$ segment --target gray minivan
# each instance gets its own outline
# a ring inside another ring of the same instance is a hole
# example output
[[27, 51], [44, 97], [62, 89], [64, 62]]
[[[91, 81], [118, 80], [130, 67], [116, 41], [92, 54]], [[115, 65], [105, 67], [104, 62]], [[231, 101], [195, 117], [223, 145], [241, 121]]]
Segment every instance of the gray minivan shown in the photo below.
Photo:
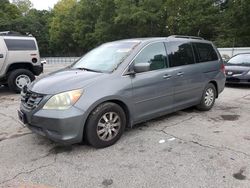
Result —
[[50, 74], [37, 80], [23, 90], [21, 94], [21, 105], [18, 114], [20, 119], [28, 128], [37, 133], [58, 142], [71, 144], [80, 142], [84, 139], [93, 146], [99, 148], [110, 146], [120, 138], [126, 126], [130, 127], [135, 124], [146, 121], [159, 116], [193, 106], [204, 111], [212, 108], [217, 97], [223, 91], [225, 83], [225, 74], [224, 65], [219, 53], [212, 43], [201, 38], [185, 36], [171, 36], [163, 38], [153, 38], [129, 39], [106, 43], [92, 50], [70, 66], [62, 70]]

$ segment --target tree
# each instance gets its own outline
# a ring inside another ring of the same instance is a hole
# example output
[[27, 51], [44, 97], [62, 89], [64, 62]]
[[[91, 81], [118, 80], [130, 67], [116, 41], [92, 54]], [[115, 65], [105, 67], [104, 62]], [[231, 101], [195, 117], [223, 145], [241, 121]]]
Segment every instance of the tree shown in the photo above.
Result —
[[24, 15], [26, 15], [28, 12], [33, 6], [33, 5], [30, 0], [13, 0], [12, 3], [16, 5], [21, 13]]
[[12, 5], [8, 0], [0, 0], [0, 30], [14, 30], [25, 34], [30, 33], [36, 37], [39, 45], [40, 49], [42, 55], [64, 55], [70, 56], [81, 55], [96, 46], [104, 42], [126, 38], [166, 36], [176, 34], [200, 36], [213, 41], [220, 47], [233, 46], [250, 46], [250, 13], [249, 15], [250, 5], [249, 0], [150, 0], [60, 0], [51, 11], [40, 11], [33, 9], [30, 0], [14, 0]]
[[50, 27], [49, 32], [50, 37], [49, 42], [50, 40], [50, 46], [56, 56], [58, 54], [63, 55], [61, 54], [68, 55], [73, 55], [72, 52], [74, 52], [76, 48], [76, 45], [73, 39], [74, 23], [75, 25], [74, 14], [77, 2], [76, 0], [60, 0], [55, 6], [52, 12], [52, 17], [49, 26]]
[[210, 40], [216, 35], [215, 29], [218, 23], [219, 7], [215, 5], [213, 0], [191, 0], [187, 1], [177, 0], [176, 1], [172, 0], [168, 0], [165, 5], [167, 9], [167, 28], [170, 34], [176, 34], [189, 35], [200, 36]]
[[118, 28], [114, 23], [114, 19], [116, 14], [115, 9], [116, 11], [116, 6], [114, 0], [100, 0], [98, 6], [99, 13], [98, 18], [94, 18], [96, 19], [96, 24], [95, 22], [94, 26], [91, 36], [92, 34], [92, 38], [94, 38], [96, 42], [96, 44], [99, 44], [119, 38], [117, 34], [118, 30]]
[[250, 5], [248, 0], [228, 0], [225, 8], [221, 15], [220, 23], [217, 29], [218, 35], [216, 39], [216, 43], [218, 46], [225, 47], [240, 47], [249, 46], [250, 44], [250, 24], [249, 19], [250, 21], [250, 16], [249, 12], [250, 10]]
[[[77, 49], [78, 54], [82, 54], [86, 52], [94, 47], [98, 44], [98, 40], [94, 33], [95, 31], [95, 27], [100, 14], [100, 6], [102, 5], [101, 0], [80, 0], [77, 5], [75, 10], [74, 19], [75, 20], [73, 38], [77, 45], [78, 51]], [[108, 2], [107, 0], [106, 3]]]
[[43, 57], [43, 55], [47, 56], [51, 54], [51, 50], [49, 46], [49, 21], [51, 13], [49, 11], [43, 10], [42, 11], [34, 9], [32, 9], [24, 16], [22, 16], [16, 19], [12, 22], [12, 30], [14, 30], [26, 35], [31, 34], [37, 39], [40, 51], [40, 53]]
[[31, 34], [36, 37], [37, 40], [39, 45], [41, 55], [46, 55], [50, 53], [49, 43], [48, 22], [49, 24], [50, 12], [48, 11], [39, 11], [35, 9], [33, 9], [29, 10], [24, 16], [15, 4], [11, 4], [8, 0], [0, 0], [0, 31], [6, 31], [10, 30], [19, 32], [23, 34]]
[[127, 37], [140, 37], [157, 36], [161, 36], [165, 34], [165, 24], [164, 22], [166, 18], [165, 10], [163, 4], [165, 0], [133, 0], [127, 1], [119, 0], [115, 0], [116, 6], [117, 7], [115, 20], [115, 24], [121, 28], [119, 33], [122, 37], [126, 36]]
[[8, 0], [0, 0], [0, 31], [3, 30], [11, 30], [11, 25], [13, 20], [21, 16], [21, 14], [19, 10], [15, 5], [11, 4], [10, 3]]

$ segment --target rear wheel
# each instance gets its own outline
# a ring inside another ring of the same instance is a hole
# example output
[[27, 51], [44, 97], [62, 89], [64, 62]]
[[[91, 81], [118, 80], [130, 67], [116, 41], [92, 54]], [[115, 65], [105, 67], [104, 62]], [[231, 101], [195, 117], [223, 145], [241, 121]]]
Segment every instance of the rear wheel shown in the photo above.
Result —
[[34, 74], [30, 71], [26, 69], [18, 69], [13, 71], [9, 74], [8, 81], [8, 85], [11, 90], [16, 92], [19, 93], [23, 87], [31, 83], [35, 78]]
[[197, 108], [202, 111], [206, 111], [210, 110], [213, 106], [215, 102], [216, 96], [216, 90], [215, 86], [211, 83], [209, 83], [206, 87], [203, 93], [201, 101], [199, 105], [197, 105]]
[[85, 133], [85, 137], [90, 145], [91, 145], [97, 148], [102, 148], [107, 147], [114, 144], [121, 136], [125, 128], [126, 122], [126, 117], [124, 112], [122, 108], [118, 105], [114, 103], [107, 102], [102, 104], [95, 109], [91, 114], [88, 119], [86, 126]]

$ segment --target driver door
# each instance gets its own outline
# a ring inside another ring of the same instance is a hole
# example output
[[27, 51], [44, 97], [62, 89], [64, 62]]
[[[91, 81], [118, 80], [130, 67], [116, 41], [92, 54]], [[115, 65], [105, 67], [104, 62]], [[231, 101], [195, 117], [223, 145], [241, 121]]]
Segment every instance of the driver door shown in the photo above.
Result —
[[133, 64], [146, 63], [150, 63], [150, 70], [142, 73], [137, 73], [131, 78], [133, 90], [133, 102], [135, 122], [141, 121], [162, 115], [171, 109], [173, 105], [173, 89], [172, 72], [168, 70], [168, 65], [166, 51], [164, 43], [160, 42], [150, 44], [143, 49], [136, 57], [133, 62]]

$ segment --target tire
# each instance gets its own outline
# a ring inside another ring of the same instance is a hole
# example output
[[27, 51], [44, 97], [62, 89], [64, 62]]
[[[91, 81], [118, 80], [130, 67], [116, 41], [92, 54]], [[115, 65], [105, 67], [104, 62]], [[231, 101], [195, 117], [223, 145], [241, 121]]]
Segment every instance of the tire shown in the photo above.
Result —
[[197, 105], [197, 109], [201, 111], [209, 111], [214, 105], [216, 97], [217, 92], [215, 87], [214, 84], [210, 83], [205, 87], [205, 88], [203, 93], [201, 101], [199, 105]]
[[[10, 89], [11, 90], [17, 93], [20, 93], [21, 90], [24, 85], [28, 84], [30, 84], [35, 78], [34, 74], [30, 71], [26, 69], [17, 69], [11, 72], [10, 73], [8, 77], [8, 85]], [[25, 83], [26, 81], [26, 84]]]
[[[84, 133], [86, 141], [91, 145], [96, 148], [102, 148], [110, 146], [117, 142], [120, 138], [124, 131], [126, 124], [126, 116], [122, 108], [118, 105], [114, 103], [108, 102], [100, 105], [91, 113], [87, 121], [86, 127]], [[103, 117], [105, 116], [106, 118]]]

